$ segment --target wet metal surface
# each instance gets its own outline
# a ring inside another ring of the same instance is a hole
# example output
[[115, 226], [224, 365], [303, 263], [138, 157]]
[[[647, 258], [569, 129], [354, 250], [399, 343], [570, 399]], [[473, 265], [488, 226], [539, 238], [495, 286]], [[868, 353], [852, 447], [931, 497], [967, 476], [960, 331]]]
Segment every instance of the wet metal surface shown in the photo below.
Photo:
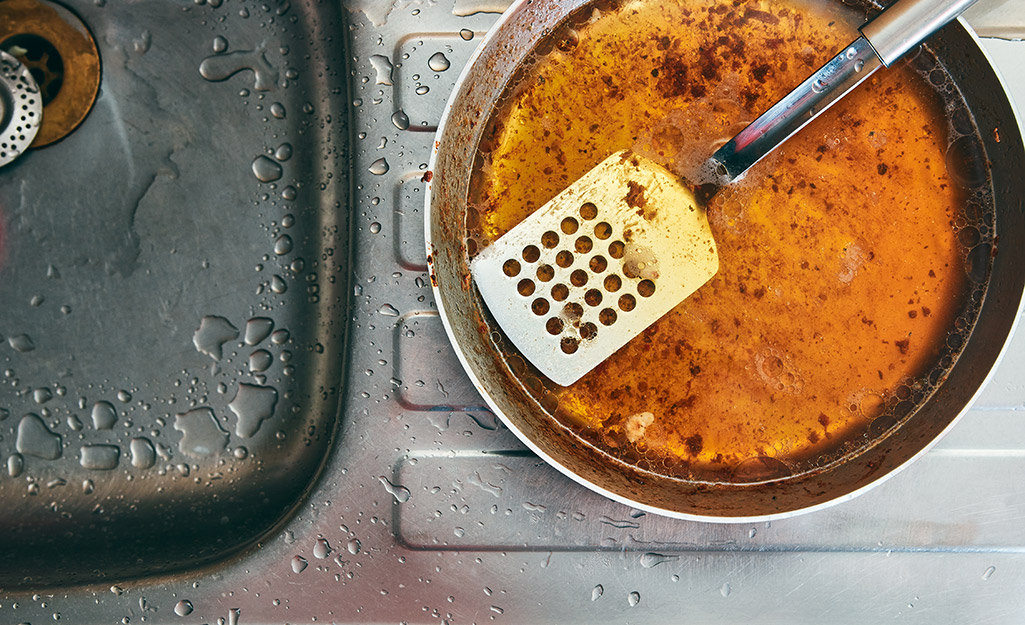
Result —
[[[654, 517], [614, 504], [571, 482], [533, 457], [486, 411], [452, 353], [432, 301], [423, 262], [422, 168], [429, 156], [432, 133], [449, 87], [475, 42], [462, 39], [460, 31], [484, 32], [497, 16], [488, 12], [459, 18], [469, 2], [439, 3], [396, 2], [397, 10], [349, 11], [347, 28], [329, 14], [314, 16], [294, 1], [290, 11], [335, 46], [350, 37], [353, 57], [354, 201], [336, 214], [352, 218], [355, 259], [348, 276], [353, 300], [342, 418], [323, 473], [293, 515], [236, 556], [174, 574], [132, 580], [129, 574], [45, 589], [0, 584], [0, 614], [5, 622], [140, 623], [460, 623], [726, 622], [777, 623], [979, 622], [1018, 623], [1025, 612], [1024, 492], [1017, 477], [1025, 468], [1025, 383], [1021, 378], [1025, 338], [1021, 333], [974, 410], [932, 451], [901, 474], [858, 499], [824, 511], [766, 524], [710, 525]], [[206, 392], [207, 401], [166, 406], [144, 396], [169, 396], [111, 379], [87, 394], [86, 409], [71, 409], [86, 433], [81, 441], [62, 411], [59, 424], [41, 411], [62, 397], [56, 391], [43, 403], [2, 390], [23, 403], [0, 423], [0, 486], [8, 508], [51, 461], [63, 468], [38, 483], [37, 503], [80, 484], [82, 446], [117, 444], [120, 476], [105, 492], [124, 492], [128, 466], [139, 480], [169, 463], [134, 439], [150, 436], [133, 430], [148, 418], [139, 400], [171, 418], [155, 441], [169, 439], [173, 466], [187, 458], [192, 479], [216, 469], [182, 452], [174, 420], [182, 412], [182, 426], [207, 429], [201, 441], [228, 438], [227, 449], [256, 449], [280, 470], [250, 475], [252, 482], [295, 481], [275, 449], [242, 439], [232, 404], [237, 390]], [[290, 319], [311, 318], [305, 302], [291, 318], [279, 308], [250, 310], [259, 281], [285, 270], [251, 267], [274, 249], [278, 233], [264, 232], [236, 250], [241, 286], [221, 279], [207, 300], [170, 313], [166, 333], [144, 356], [187, 360], [194, 376], [207, 381], [218, 349], [222, 371], [248, 367], [253, 350], [265, 349], [276, 358], [267, 375], [280, 366], [281, 328], [297, 333]], [[200, 89], [253, 89], [251, 72], [211, 85], [196, 81], [196, 67], [212, 52], [212, 34], [195, 14], [234, 23], [243, 5], [259, 16], [257, 4], [188, 4], [199, 44], [181, 83]], [[19, 424], [28, 411], [40, 416], [26, 425], [26, 439], [44, 457], [54, 448], [41, 426], [61, 436], [61, 458], [52, 461], [24, 454], [20, 478], [8, 476]], [[253, 139], [254, 149], [240, 150], [218, 188], [235, 184], [258, 201], [263, 187], [253, 176], [251, 161], [266, 147]], [[37, 356], [53, 348], [32, 328], [18, 330], [3, 316], [4, 357]], [[309, 171], [324, 177], [323, 154], [294, 140], [295, 156], [281, 167], [291, 177], [300, 152], [312, 159]], [[232, 95], [221, 122], [235, 129], [239, 115], [257, 116], [253, 101]], [[345, 107], [336, 94], [313, 100], [317, 127]], [[273, 218], [254, 203], [235, 208], [241, 213], [224, 222], [261, 224]], [[187, 527], [216, 537], [221, 525], [198, 523], [193, 511], [167, 508]], [[987, 42], [999, 65], [1014, 63], [1022, 43]], [[257, 432], [282, 429], [285, 392], [281, 386], [277, 407]], [[188, 484], [211, 507], [222, 482]], [[411, 125], [403, 131], [392, 121], [400, 94]], [[432, 72], [427, 63], [440, 50], [452, 61], [449, 70]], [[374, 54], [392, 64], [390, 85], [380, 83]], [[109, 355], [82, 366], [85, 371], [111, 370]], [[336, 333], [344, 317], [333, 312], [319, 319]], [[288, 278], [286, 296], [305, 288], [304, 278]], [[32, 570], [4, 558], [4, 575]], [[2, 531], [24, 524], [4, 510]], [[147, 556], [125, 548], [119, 564]], [[260, 341], [267, 325], [252, 318], [274, 318], [272, 334]], [[199, 254], [192, 280], [206, 282]], [[295, 458], [312, 458], [325, 449], [303, 449]], [[309, 200], [323, 220], [331, 207]], [[388, 163], [387, 173], [369, 171], [380, 158]], [[3, 205], [4, 227], [11, 228], [10, 205]], [[24, 388], [43, 388], [18, 372]], [[40, 308], [64, 303], [49, 294]], [[1025, 85], [1017, 83], [1014, 94], [1025, 101]], [[152, 470], [133, 467], [154, 457]], [[133, 395], [126, 404], [117, 397], [121, 389]], [[150, 360], [127, 363], [140, 372]], [[281, 137], [263, 139], [272, 151]], [[258, 384], [248, 372], [236, 381]], [[99, 463], [111, 453], [88, 453]], [[56, 268], [66, 281], [71, 265]], [[13, 185], [4, 171], [0, 187]], [[15, 298], [11, 311], [27, 306]]]

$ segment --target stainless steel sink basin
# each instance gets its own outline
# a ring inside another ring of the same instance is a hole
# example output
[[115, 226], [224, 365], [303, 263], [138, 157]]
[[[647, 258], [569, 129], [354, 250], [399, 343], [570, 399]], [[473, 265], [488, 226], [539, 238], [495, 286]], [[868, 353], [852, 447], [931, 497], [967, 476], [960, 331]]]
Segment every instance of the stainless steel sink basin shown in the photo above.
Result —
[[78, 129], [54, 145], [30, 151], [0, 173], [0, 553], [0, 587], [39, 587], [144, 575], [196, 567], [249, 545], [285, 517], [307, 489], [331, 446], [338, 410], [349, 279], [347, 78], [339, 7], [332, 4], [143, 1], [130, 3], [77, 0], [68, 4], [92, 31], [101, 57], [102, 80], [95, 106]]

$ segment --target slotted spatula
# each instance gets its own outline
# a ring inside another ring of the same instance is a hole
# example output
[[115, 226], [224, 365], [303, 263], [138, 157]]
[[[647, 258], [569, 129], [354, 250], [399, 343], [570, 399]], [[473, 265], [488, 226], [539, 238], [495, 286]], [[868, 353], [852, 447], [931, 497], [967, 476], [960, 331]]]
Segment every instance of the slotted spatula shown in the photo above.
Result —
[[[719, 269], [718, 254], [702, 202], [698, 201], [691, 186], [652, 161], [626, 150], [613, 154], [480, 253], [471, 263], [471, 274], [483, 299], [500, 328], [526, 359], [553, 382], [565, 386], [574, 383], [710, 280]], [[976, 0], [900, 0], [860, 28], [861, 36], [723, 146], [702, 167], [702, 198], [741, 176], [753, 165], [881, 67], [888, 66], [973, 4]]]

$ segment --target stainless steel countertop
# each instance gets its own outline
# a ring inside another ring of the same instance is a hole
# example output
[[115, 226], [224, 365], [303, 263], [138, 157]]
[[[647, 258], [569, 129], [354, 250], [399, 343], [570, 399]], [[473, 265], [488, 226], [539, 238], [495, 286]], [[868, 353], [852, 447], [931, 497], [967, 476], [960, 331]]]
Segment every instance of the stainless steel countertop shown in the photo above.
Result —
[[[350, 12], [355, 170], [353, 216], [355, 232], [354, 294], [346, 402], [338, 441], [321, 476], [297, 513], [273, 534], [230, 561], [167, 577], [44, 592], [0, 592], [0, 614], [5, 622], [142, 623], [549, 623], [630, 622], [719, 623], [1021, 623], [1025, 616], [1025, 481], [1025, 345], [1025, 332], [1017, 333], [997, 373], [974, 407], [950, 435], [913, 466], [863, 496], [830, 509], [772, 523], [713, 525], [658, 518], [608, 501], [566, 479], [531, 455], [483, 406], [452, 353], [433, 302], [423, 256], [423, 176], [438, 119], [459, 70], [497, 14], [473, 10], [502, 8], [472, 1], [364, 0]], [[1025, 42], [984, 41], [1019, 103], [1025, 101]], [[452, 63], [445, 72], [430, 71], [427, 59], [440, 50]], [[399, 130], [391, 119], [399, 109], [410, 118], [409, 130]], [[174, 610], [187, 600], [193, 611], [181, 617]]]

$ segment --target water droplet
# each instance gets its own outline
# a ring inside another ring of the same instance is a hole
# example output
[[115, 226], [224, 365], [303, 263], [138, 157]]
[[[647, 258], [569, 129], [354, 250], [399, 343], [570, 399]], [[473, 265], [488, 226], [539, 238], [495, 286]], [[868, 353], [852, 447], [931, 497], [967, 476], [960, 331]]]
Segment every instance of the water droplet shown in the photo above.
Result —
[[375, 175], [383, 175], [389, 171], [389, 165], [387, 161], [383, 156], [372, 163], [369, 168], [369, 172]]
[[48, 460], [54, 460], [60, 457], [62, 452], [61, 441], [61, 436], [50, 431], [43, 422], [40, 417], [34, 414], [28, 414], [23, 417], [19, 423], [17, 430], [16, 448], [19, 453], [29, 455]]
[[429, 86], [425, 85], [420, 85], [415, 88], [414, 92], [418, 95], [426, 95], [430, 90]]
[[192, 603], [188, 600], [183, 599], [178, 602], [174, 607], [174, 611], [177, 616], [182, 617], [186, 616], [192, 613], [194, 609]]
[[297, 555], [292, 558], [291, 563], [291, 567], [294, 573], [300, 573], [307, 568], [308, 564], [307, 560]]
[[464, 28], [459, 31], [459, 36], [465, 41], [471, 41], [474, 37], [474, 33], [472, 30]]
[[391, 117], [392, 122], [395, 127], [401, 130], [407, 130], [411, 124], [408, 116], [402, 109], [395, 111]]
[[286, 329], [281, 329], [274, 332], [271, 336], [271, 342], [276, 345], [280, 345], [284, 344], [288, 342], [290, 338], [290, 333]]
[[19, 352], [24, 353], [32, 351], [35, 349], [34, 341], [26, 334], [19, 334], [8, 338], [8, 342], [11, 348]]
[[640, 602], [641, 596], [639, 592], [635, 591], [628, 594], [628, 604], [632, 607], [636, 606]]
[[82, 422], [77, 415], [73, 414], [68, 415], [66, 420], [68, 427], [74, 431], [81, 431], [84, 427]]
[[117, 596], [121, 596], [124, 592], [122, 588], [116, 585], [112, 585], [110, 588], [110, 592], [115, 595]]
[[257, 373], [265, 371], [270, 367], [273, 361], [272, 355], [268, 351], [260, 349], [255, 351], [250, 354], [248, 365], [251, 372]]
[[378, 222], [373, 222], [372, 224], [371, 222], [369, 229], [372, 234], [376, 234], [380, 233], [382, 227], [380, 223]]
[[50, 263], [47, 270], [47, 278], [52, 279], [59, 279], [61, 276], [60, 272], [57, 267]]
[[243, 460], [243, 459], [247, 458], [249, 453], [247, 448], [243, 446], [239, 446], [234, 449], [232, 453], [235, 458], [239, 460]]
[[395, 307], [389, 304], [385, 304], [379, 308], [379, 314], [390, 317], [397, 317], [401, 314]]
[[270, 418], [273, 414], [278, 397], [277, 390], [271, 387], [240, 383], [234, 399], [229, 403], [229, 408], [237, 416], [236, 433], [239, 437], [248, 438], [254, 436], [264, 420]]
[[127, 403], [131, 401], [132, 397], [131, 393], [125, 390], [120, 390], [117, 394], [117, 399], [123, 403]]
[[117, 421], [117, 414], [112, 404], [105, 401], [98, 401], [93, 405], [91, 413], [91, 419], [96, 430], [108, 430], [113, 428]]
[[493, 605], [489, 607], [491, 611], [496, 613], [497, 614], [502, 614], [504, 613], [504, 609], [498, 606]]
[[81, 485], [83, 494], [88, 495], [92, 494], [95, 490], [94, 482], [90, 479], [83, 480]]
[[454, 536], [458, 538], [462, 538], [465, 536], [466, 532], [464, 528], [462, 527], [454, 527], [453, 532]]
[[653, 552], [649, 552], [642, 555], [640, 559], [641, 565], [645, 568], [652, 568], [668, 561], [677, 560], [678, 556], [665, 555]]
[[151, 441], [143, 437], [138, 437], [131, 440], [129, 446], [132, 466], [142, 469], [147, 469], [153, 466], [155, 462], [155, 449]]
[[274, 151], [274, 156], [278, 161], [283, 162], [288, 161], [291, 157], [293, 153], [293, 149], [291, 144], [287, 143], [283, 143]]
[[290, 252], [293, 248], [293, 243], [291, 238], [288, 234], [284, 234], [279, 236], [274, 245], [274, 252], [278, 255], [284, 255]]
[[318, 538], [313, 551], [314, 556], [319, 559], [323, 559], [328, 557], [332, 550], [327, 540], [323, 538]]
[[260, 155], [253, 160], [252, 165], [252, 170], [257, 179], [265, 183], [273, 182], [280, 179], [283, 174], [283, 170], [280, 164], [264, 155]]
[[225, 52], [228, 48], [229, 44], [226, 38], [222, 36], [216, 36], [213, 40], [212, 47], [213, 51], [219, 54]]
[[400, 484], [393, 483], [384, 476], [380, 476], [379, 479], [387, 492], [392, 495], [397, 503], [404, 503], [409, 500], [411, 494], [408, 488]]
[[221, 82], [243, 71], [251, 71], [254, 76], [254, 88], [258, 91], [268, 91], [274, 89], [279, 77], [279, 72], [268, 60], [263, 49], [259, 48], [254, 50], [219, 53], [204, 59], [200, 64], [199, 73], [205, 79], [211, 82]]
[[388, 57], [381, 55], [372, 55], [368, 58], [376, 74], [375, 84], [382, 85], [392, 85], [392, 77], [393, 65]]
[[194, 334], [193, 342], [197, 350], [208, 355], [215, 360], [220, 360], [222, 356], [222, 348], [225, 343], [238, 337], [238, 331], [225, 317], [215, 316], [206, 316], [201, 320], [201, 324]]
[[30, 300], [30, 305], [34, 307], [40, 306], [45, 301], [45, 297], [41, 295], [34, 295]]
[[353, 538], [347, 542], [347, 549], [349, 553], [354, 555], [359, 553], [361, 550], [361, 544], [359, 540], [355, 538]]
[[820, 93], [824, 91], [827, 86], [825, 82], [820, 78], [817, 78], [813, 83], [811, 87], [812, 91], [816, 93]]
[[49, 389], [44, 387], [40, 387], [33, 390], [33, 401], [37, 404], [44, 404], [52, 399], [52, 393]]
[[118, 464], [120, 453], [119, 447], [112, 445], [94, 444], [96, 445], [83, 445], [80, 454], [80, 463], [83, 468], [91, 470], [110, 470], [116, 468]]
[[724, 583], [720, 588], [720, 593], [724, 598], [729, 596], [732, 590], [729, 583]]
[[437, 52], [431, 56], [428, 61], [428, 65], [430, 69], [436, 72], [443, 72], [450, 68], [450, 60], [441, 52]]
[[215, 455], [224, 450], [228, 444], [229, 435], [221, 428], [213, 411], [208, 407], [201, 407], [181, 414], [177, 414], [173, 426], [175, 430], [181, 431], [183, 435], [179, 443], [179, 450], [183, 453], [196, 457], [201, 457]]
[[861, 72], [864, 67], [864, 61], [859, 59], [855, 62], [854, 67], [855, 72]]
[[595, 601], [603, 595], [604, 589], [602, 585], [598, 584], [592, 589], [591, 596], [591, 601]]
[[254, 317], [247, 321], [244, 333], [244, 342], [250, 346], [255, 346], [267, 338], [271, 333], [274, 327], [274, 323], [272, 319], [264, 317]]
[[995, 572], [996, 569], [995, 566], [989, 566], [983, 574], [982, 577], [983, 580], [989, 580]]
[[21, 454], [16, 453], [11, 455], [7, 458], [7, 467], [9, 476], [13, 478], [19, 477], [23, 471], [24, 467], [24, 460]]
[[751, 528], [748, 533], [749, 539], [753, 539], [757, 535], [757, 531], [755, 528]]

